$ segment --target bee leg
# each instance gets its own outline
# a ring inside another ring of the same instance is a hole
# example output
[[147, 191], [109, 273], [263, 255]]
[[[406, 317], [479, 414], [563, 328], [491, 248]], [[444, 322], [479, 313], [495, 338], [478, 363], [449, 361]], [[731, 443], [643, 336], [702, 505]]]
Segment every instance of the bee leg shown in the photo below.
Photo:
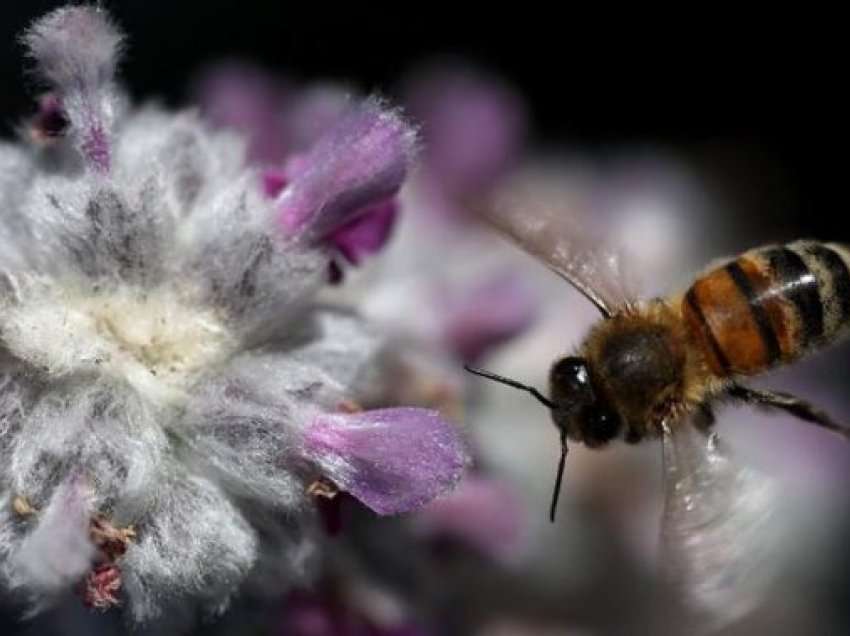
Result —
[[836, 422], [824, 411], [807, 402], [787, 393], [757, 390], [737, 384], [733, 384], [728, 391], [728, 396], [746, 403], [764, 407], [781, 409], [798, 418], [829, 430], [840, 435], [850, 441], [850, 428]]

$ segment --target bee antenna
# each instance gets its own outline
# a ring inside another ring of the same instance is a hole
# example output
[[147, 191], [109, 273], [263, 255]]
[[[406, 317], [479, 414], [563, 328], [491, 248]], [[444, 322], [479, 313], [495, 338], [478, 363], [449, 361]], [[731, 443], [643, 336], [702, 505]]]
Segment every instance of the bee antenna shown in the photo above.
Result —
[[566, 429], [561, 429], [561, 453], [559, 461], [550, 509], [550, 522], [554, 523], [555, 519], [556, 511], [559, 498], [568, 450], [566, 433]]
[[[552, 411], [557, 408], [556, 404], [544, 396], [535, 388], [496, 374], [464, 365], [465, 370], [473, 374], [528, 392]], [[565, 428], [560, 428], [560, 434], [561, 452], [557, 470], [550, 510], [550, 521], [554, 522], [562, 484], [568, 450], [567, 439], [567, 432]]]
[[465, 370], [473, 374], [522, 390], [529, 392], [534, 397], [548, 408], [554, 411], [556, 404], [547, 398], [535, 388], [521, 383], [515, 380], [486, 371], [474, 368], [468, 365], [464, 365]]

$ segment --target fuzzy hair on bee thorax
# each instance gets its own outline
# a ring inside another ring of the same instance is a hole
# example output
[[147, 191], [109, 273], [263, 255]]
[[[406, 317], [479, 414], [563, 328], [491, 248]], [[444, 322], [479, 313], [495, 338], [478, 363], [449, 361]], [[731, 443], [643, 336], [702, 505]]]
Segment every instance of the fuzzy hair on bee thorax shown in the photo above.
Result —
[[599, 323], [591, 330], [581, 348], [582, 354], [587, 361], [598, 400], [607, 402], [610, 408], [619, 415], [624, 424], [623, 436], [626, 441], [634, 443], [648, 436], [655, 437], [659, 431], [661, 421], [684, 408], [691, 367], [688, 336], [676, 311], [664, 301], [653, 301], [643, 306], [634, 307]]

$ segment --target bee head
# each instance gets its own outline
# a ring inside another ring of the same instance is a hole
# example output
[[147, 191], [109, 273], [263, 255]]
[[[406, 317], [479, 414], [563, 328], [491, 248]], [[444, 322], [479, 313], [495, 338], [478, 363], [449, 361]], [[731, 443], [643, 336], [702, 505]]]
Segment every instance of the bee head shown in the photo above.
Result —
[[554, 521], [568, 450], [567, 437], [582, 441], [589, 447], [601, 446], [617, 436], [621, 428], [621, 419], [602, 397], [600, 392], [594, 388], [586, 360], [578, 357], [565, 357], [554, 364], [550, 375], [551, 397], [547, 398], [535, 388], [510, 378], [467, 366], [467, 371], [480, 376], [527, 392], [550, 410], [555, 424], [559, 430], [561, 451], [550, 509], [550, 520]]
[[579, 357], [568, 356], [560, 359], [553, 366], [550, 373], [550, 389], [553, 406], [551, 410], [553, 420], [557, 428], [566, 433], [568, 437], [584, 442], [587, 447], [600, 447], [618, 436], [622, 428], [622, 420], [594, 384], [586, 360]]

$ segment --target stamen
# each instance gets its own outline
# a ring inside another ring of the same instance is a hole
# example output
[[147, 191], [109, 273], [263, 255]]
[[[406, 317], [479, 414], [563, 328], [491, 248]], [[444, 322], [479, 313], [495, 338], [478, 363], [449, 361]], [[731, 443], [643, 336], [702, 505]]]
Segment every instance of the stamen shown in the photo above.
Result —
[[21, 517], [30, 517], [36, 514], [37, 510], [31, 505], [27, 499], [21, 496], [15, 496], [12, 502], [13, 509], [16, 514]]

